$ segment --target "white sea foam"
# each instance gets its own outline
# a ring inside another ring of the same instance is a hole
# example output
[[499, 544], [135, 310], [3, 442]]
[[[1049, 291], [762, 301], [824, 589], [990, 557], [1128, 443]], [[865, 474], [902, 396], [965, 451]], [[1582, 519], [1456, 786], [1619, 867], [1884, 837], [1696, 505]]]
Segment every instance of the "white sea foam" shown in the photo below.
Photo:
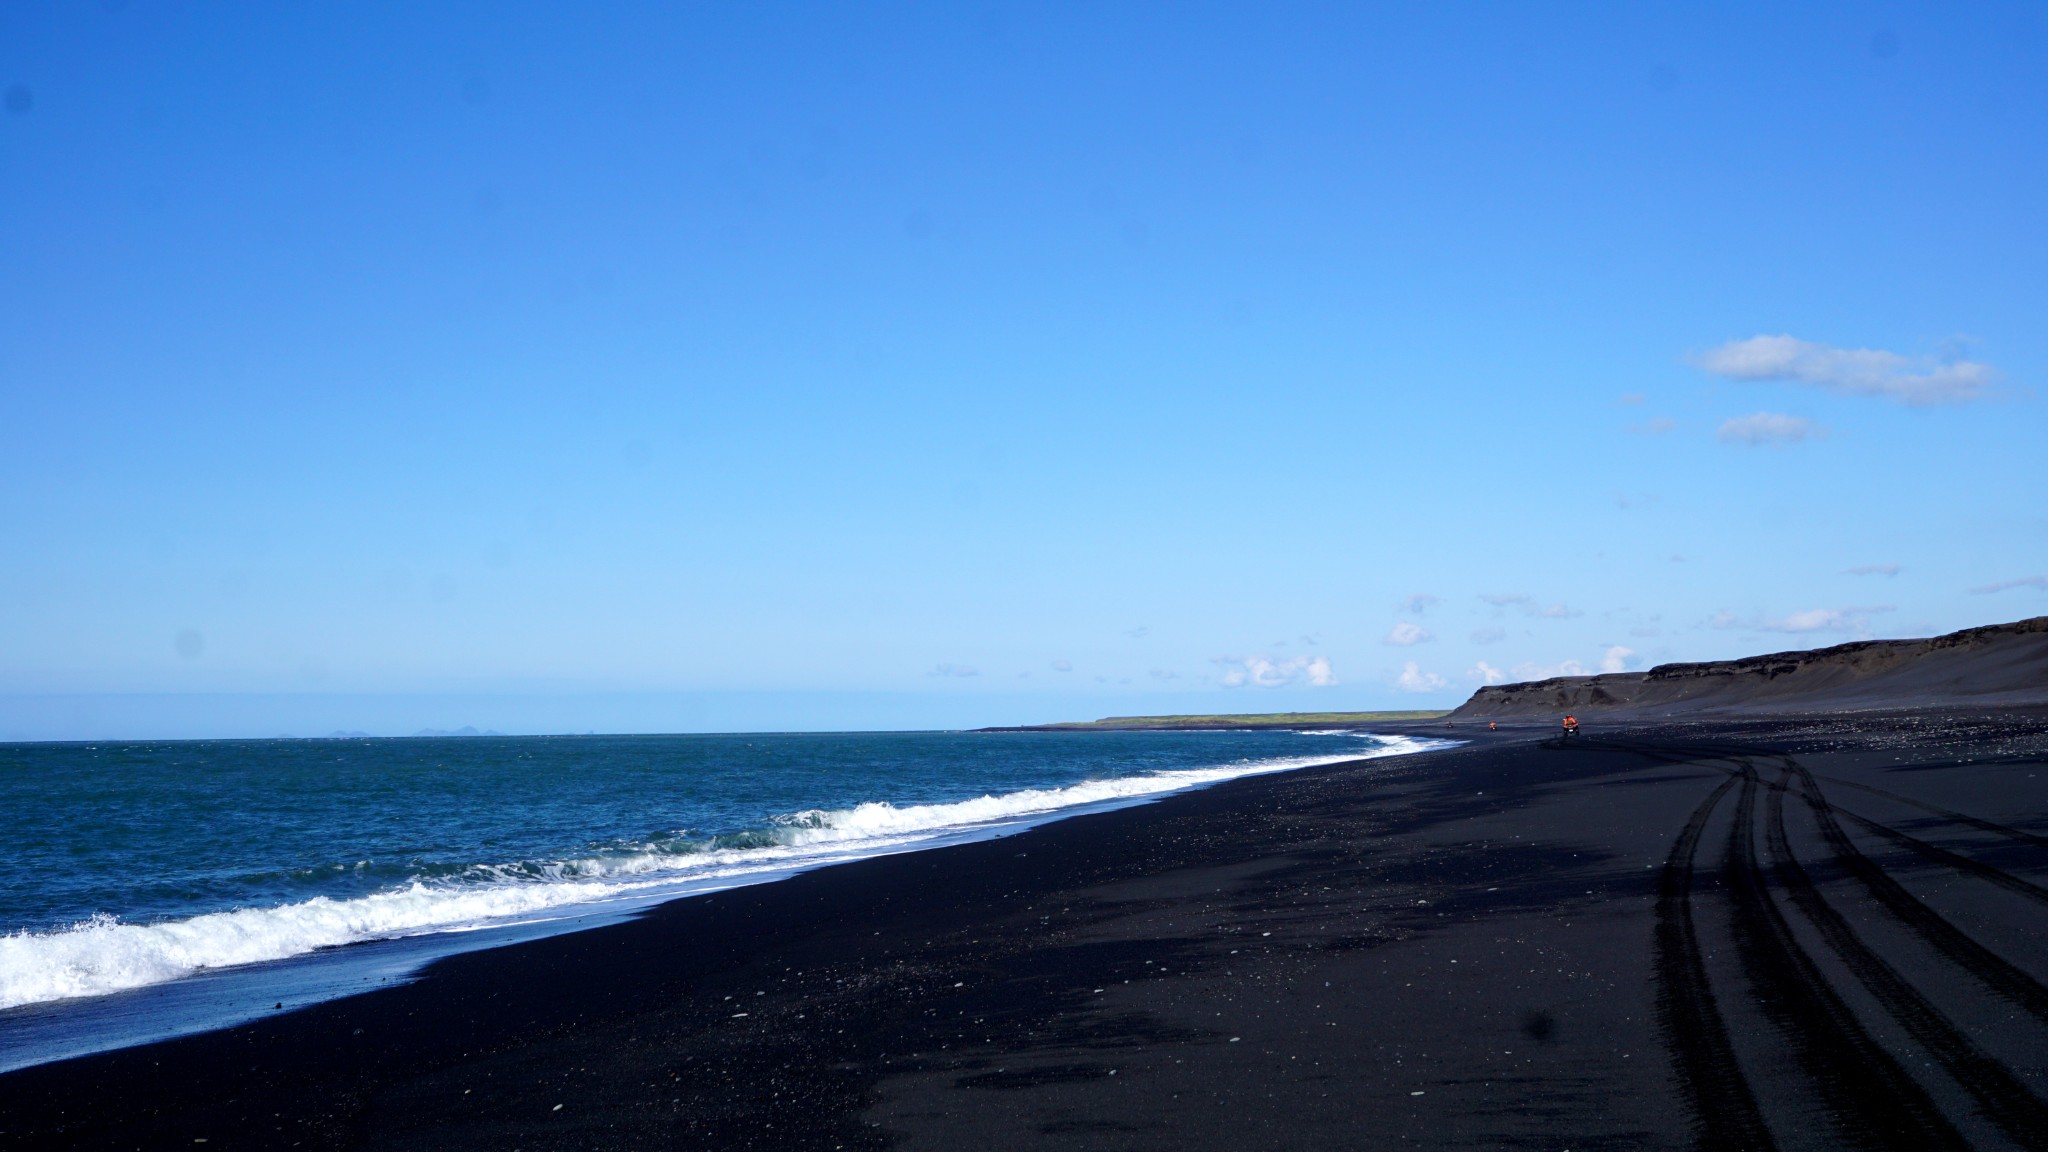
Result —
[[340, 900], [322, 897], [280, 906], [238, 909], [159, 923], [131, 925], [106, 914], [61, 930], [0, 935], [0, 1009], [75, 997], [92, 996], [168, 981], [202, 970], [279, 960], [338, 945], [506, 922], [552, 910], [741, 884], [804, 869], [980, 835], [1074, 810], [1127, 803], [1239, 777], [1452, 746], [1450, 741], [1380, 736], [1375, 747], [1344, 755], [1274, 759], [1079, 783], [1061, 788], [1029, 789], [949, 803], [902, 806], [877, 801], [842, 810], [808, 810], [780, 818], [762, 846], [685, 852], [655, 851], [580, 859], [479, 866], [458, 877]]

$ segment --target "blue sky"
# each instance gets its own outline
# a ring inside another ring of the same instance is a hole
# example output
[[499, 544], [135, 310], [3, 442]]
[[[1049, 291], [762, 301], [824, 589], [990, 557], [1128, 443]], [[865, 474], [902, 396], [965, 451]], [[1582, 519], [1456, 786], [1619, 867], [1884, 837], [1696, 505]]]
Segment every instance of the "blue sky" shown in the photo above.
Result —
[[2048, 612], [2047, 217], [2048, 11], [2039, 6], [673, 5], [204, 5], [9, 4], [0, 21], [0, 736], [231, 735], [478, 726], [514, 731], [962, 726], [1145, 711], [1449, 706], [1484, 681], [1936, 632]]

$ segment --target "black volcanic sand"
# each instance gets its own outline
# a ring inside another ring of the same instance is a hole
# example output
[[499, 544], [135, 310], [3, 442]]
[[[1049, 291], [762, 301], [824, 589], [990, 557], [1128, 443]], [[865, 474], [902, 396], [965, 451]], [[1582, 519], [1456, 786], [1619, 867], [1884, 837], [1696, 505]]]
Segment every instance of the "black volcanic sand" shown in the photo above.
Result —
[[1467, 748], [1245, 780], [983, 843], [879, 859], [666, 906], [622, 925], [439, 961], [417, 982], [215, 1033], [0, 1076], [0, 1144], [9, 1147], [555, 1149], [746, 1148], [1233, 1148], [2044, 1147], [2048, 1129], [2048, 710], [1593, 729], [1567, 747], [1534, 730], [1481, 732]]

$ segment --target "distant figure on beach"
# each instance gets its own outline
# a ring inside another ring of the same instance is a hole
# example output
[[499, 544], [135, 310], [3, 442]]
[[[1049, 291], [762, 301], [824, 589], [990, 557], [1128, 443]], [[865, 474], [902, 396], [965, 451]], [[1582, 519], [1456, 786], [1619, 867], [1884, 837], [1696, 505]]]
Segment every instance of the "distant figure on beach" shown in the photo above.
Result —
[[1573, 715], [1566, 715], [1563, 720], [1562, 727], [1562, 738], [1567, 740], [1576, 734], [1579, 728], [1579, 723]]
[[1497, 723], [1493, 722], [1489, 722], [1489, 730], [1497, 730]]

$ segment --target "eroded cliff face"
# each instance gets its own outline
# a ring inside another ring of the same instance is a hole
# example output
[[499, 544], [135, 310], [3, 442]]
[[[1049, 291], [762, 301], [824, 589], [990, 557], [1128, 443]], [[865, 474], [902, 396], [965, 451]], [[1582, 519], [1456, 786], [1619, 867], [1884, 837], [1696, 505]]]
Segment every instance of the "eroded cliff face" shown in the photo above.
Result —
[[1451, 716], [1452, 720], [1546, 715], [1568, 711], [1604, 712], [1623, 711], [1655, 715], [1749, 711], [1778, 712], [1962, 704], [2048, 703], [2048, 616], [1971, 629], [1927, 639], [1855, 642], [1817, 650], [1776, 653], [1734, 660], [1660, 665], [1645, 672], [1569, 677], [1481, 688]]

